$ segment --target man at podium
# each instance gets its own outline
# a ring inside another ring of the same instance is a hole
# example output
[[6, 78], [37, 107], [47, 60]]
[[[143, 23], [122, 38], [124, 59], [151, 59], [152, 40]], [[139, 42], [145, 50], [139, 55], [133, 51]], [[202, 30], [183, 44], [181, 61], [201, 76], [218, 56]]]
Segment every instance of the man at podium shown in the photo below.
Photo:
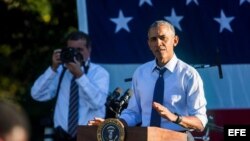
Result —
[[[138, 67], [134, 73], [132, 80], [132, 86], [133, 94], [130, 100], [127, 108], [123, 110], [119, 118], [125, 125], [132, 126], [136, 126], [139, 124], [143, 127], [154, 126], [172, 130], [180, 132], [184, 132], [188, 134], [188, 141], [194, 140], [189, 130], [203, 131], [207, 123], [206, 104], [207, 104], [204, 93], [203, 82], [199, 74], [195, 69], [178, 58], [174, 52], [174, 48], [177, 46], [179, 39], [175, 32], [173, 25], [166, 21], [161, 21], [153, 22], [148, 31], [148, 44], [150, 49], [154, 55], [155, 59]], [[103, 121], [103, 119], [96, 118], [88, 123], [90, 125], [97, 125]]]

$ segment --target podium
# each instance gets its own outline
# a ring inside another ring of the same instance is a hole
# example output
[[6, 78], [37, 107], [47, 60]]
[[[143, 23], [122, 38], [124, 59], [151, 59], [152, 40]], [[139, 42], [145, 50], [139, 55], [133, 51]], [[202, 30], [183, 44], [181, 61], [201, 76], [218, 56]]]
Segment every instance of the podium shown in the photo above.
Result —
[[[187, 134], [170, 130], [156, 127], [126, 127], [125, 130], [125, 141], [187, 141]], [[97, 141], [97, 126], [78, 126], [77, 133], [78, 131], [77, 137], [77, 141]]]

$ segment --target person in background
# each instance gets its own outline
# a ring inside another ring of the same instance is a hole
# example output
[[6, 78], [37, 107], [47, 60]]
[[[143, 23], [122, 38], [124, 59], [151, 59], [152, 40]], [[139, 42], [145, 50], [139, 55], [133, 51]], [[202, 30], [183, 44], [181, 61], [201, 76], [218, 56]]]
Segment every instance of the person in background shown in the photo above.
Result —
[[[40, 101], [47, 101], [57, 96], [57, 101], [55, 106], [54, 115], [55, 141], [76, 141], [76, 128], [73, 122], [78, 125], [87, 125], [88, 121], [96, 116], [105, 117], [105, 106], [106, 99], [108, 95], [109, 85], [109, 74], [104, 68], [99, 65], [94, 63], [90, 61], [91, 49], [91, 45], [89, 36], [83, 32], [77, 31], [70, 34], [67, 39], [67, 47], [61, 49], [57, 49], [53, 51], [52, 58], [52, 64], [47, 69], [34, 83], [31, 89], [31, 95], [35, 100]], [[72, 104], [71, 105], [72, 101], [77, 101], [77, 104]], [[71, 114], [78, 118], [72, 118]], [[71, 99], [71, 95], [76, 97], [72, 98]]]
[[29, 141], [30, 133], [30, 124], [25, 112], [23, 110], [19, 105], [9, 102], [1, 100], [0, 101], [0, 141]]
[[[174, 48], [178, 45], [179, 39], [175, 32], [173, 25], [166, 21], [160, 20], [154, 22], [150, 27], [148, 31], [148, 44], [150, 49], [155, 57], [155, 59], [139, 66], [135, 71], [132, 80], [132, 84], [133, 94], [126, 109], [122, 112], [119, 118], [125, 125], [131, 126], [135, 126], [139, 124], [144, 127], [151, 126], [155, 126], [180, 132], [187, 133], [188, 141], [195, 140], [189, 130], [203, 131], [207, 123], [206, 106], [207, 104], [204, 92], [203, 82], [197, 71], [191, 66], [179, 59], [174, 52]], [[88, 125], [97, 125], [104, 121], [102, 118], [95, 118], [89, 122]], [[161, 78], [164, 82], [163, 86], [164, 90], [159, 91], [159, 86], [158, 79]], [[160, 102], [153, 99], [162, 93], [163, 93], [163, 97], [159, 99], [163, 102]], [[160, 116], [159, 124], [154, 117]]]

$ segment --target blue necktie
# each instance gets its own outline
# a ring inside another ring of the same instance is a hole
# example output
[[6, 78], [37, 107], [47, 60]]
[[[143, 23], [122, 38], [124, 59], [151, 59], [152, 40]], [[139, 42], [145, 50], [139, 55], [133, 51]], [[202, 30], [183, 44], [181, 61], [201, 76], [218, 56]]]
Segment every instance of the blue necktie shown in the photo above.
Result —
[[76, 135], [77, 128], [78, 124], [78, 115], [79, 101], [78, 86], [75, 80], [75, 78], [73, 78], [71, 82], [70, 91], [69, 109], [68, 124], [68, 133], [73, 137], [77, 136]]
[[[159, 72], [159, 76], [155, 84], [154, 94], [153, 98], [153, 102], [157, 102], [161, 104], [163, 104], [164, 94], [164, 79], [163, 75], [166, 70], [166, 68], [161, 69], [157, 68], [156, 68]], [[161, 123], [161, 117], [157, 111], [152, 108], [151, 117], [150, 126], [153, 126], [160, 127]]]

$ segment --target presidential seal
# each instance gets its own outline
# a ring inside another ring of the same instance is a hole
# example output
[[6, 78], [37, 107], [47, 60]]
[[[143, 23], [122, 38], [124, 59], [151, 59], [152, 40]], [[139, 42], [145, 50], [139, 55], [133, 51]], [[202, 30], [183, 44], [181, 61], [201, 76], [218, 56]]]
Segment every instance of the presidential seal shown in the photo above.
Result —
[[110, 119], [106, 119], [101, 125], [100, 124], [97, 130], [97, 137], [98, 141], [124, 141], [125, 135], [125, 130], [123, 125], [118, 119], [112, 118], [108, 118]]

